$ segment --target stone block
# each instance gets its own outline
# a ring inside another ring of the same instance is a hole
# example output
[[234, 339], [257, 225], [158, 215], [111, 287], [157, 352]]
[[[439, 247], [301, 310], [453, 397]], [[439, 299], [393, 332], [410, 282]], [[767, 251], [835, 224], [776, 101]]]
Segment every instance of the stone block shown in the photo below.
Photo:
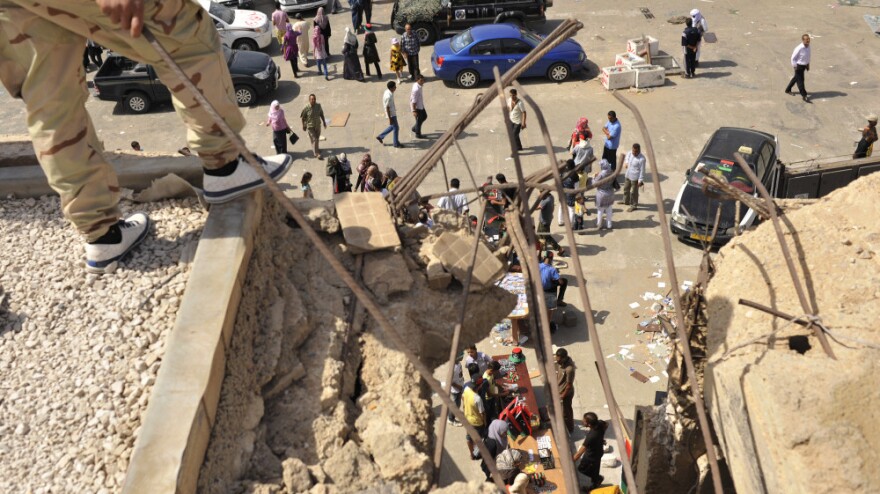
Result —
[[335, 205], [333, 201], [327, 201], [302, 198], [293, 200], [292, 202], [299, 212], [302, 213], [309, 224], [314, 229], [328, 233], [337, 233], [340, 229], [340, 222], [335, 215]]
[[444, 270], [442, 263], [438, 259], [428, 264], [426, 271], [428, 285], [431, 289], [438, 290], [445, 290], [448, 286], [452, 279], [452, 275]]
[[377, 298], [381, 303], [385, 303], [391, 295], [407, 292], [412, 286], [413, 280], [408, 265], [400, 252], [384, 251], [365, 254], [362, 276], [365, 285]]
[[[473, 238], [465, 238], [445, 231], [434, 244], [433, 253], [442, 263], [444, 268], [451, 273], [458, 280], [464, 284], [473, 256]], [[473, 266], [472, 289], [482, 289], [490, 286], [502, 276], [505, 267], [492, 253], [486, 246], [480, 243], [477, 253], [476, 260]]]
[[355, 254], [400, 246], [400, 239], [390, 213], [388, 204], [380, 193], [343, 193], [334, 196], [338, 216], [346, 242]]

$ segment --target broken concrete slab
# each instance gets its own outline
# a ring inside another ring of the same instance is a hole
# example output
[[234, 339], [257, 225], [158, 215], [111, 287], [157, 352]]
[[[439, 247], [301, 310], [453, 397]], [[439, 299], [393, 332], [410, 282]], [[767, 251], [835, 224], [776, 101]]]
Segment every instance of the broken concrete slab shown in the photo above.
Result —
[[429, 287], [434, 290], [445, 290], [448, 286], [452, 279], [452, 275], [444, 270], [442, 262], [438, 260], [434, 260], [427, 265], [426, 274]]
[[291, 201], [298, 211], [303, 214], [305, 218], [312, 228], [331, 234], [336, 233], [340, 230], [340, 221], [336, 216], [336, 204], [332, 201], [319, 200], [315, 199], [300, 198]]
[[[473, 239], [464, 237], [445, 231], [438, 239], [433, 248], [433, 253], [442, 263], [444, 268], [451, 273], [458, 280], [464, 284], [470, 267], [470, 262], [473, 257]], [[471, 286], [471, 290], [481, 290], [493, 285], [503, 274], [504, 266], [484, 244], [480, 243], [477, 252], [476, 262], [474, 262]]]
[[337, 216], [342, 227], [343, 234], [348, 245], [353, 253], [361, 253], [391, 248], [400, 246], [400, 240], [386, 201], [380, 193], [342, 193], [334, 196], [337, 212]]
[[407, 292], [412, 287], [413, 281], [408, 265], [400, 252], [384, 251], [365, 254], [362, 275], [363, 282], [376, 297], [379, 302], [383, 304], [387, 303], [388, 297], [395, 294]]

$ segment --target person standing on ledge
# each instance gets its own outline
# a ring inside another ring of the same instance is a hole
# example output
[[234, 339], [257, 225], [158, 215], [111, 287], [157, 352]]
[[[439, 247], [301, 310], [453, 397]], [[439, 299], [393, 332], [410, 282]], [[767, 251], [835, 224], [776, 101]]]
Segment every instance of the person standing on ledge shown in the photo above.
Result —
[[853, 159], [865, 158], [871, 156], [873, 145], [878, 139], [877, 125], [878, 117], [875, 113], [867, 117], [868, 125], [864, 128], [859, 130], [862, 132], [862, 138], [858, 143], [854, 154]]
[[811, 52], [810, 44], [811, 39], [808, 33], [802, 36], [802, 43], [796, 46], [791, 57], [791, 64], [794, 70], [794, 75], [785, 89], [785, 93], [790, 95], [794, 94], [790, 91], [796, 83], [803, 101], [810, 103], [805, 86], [805, 71], [809, 71], [810, 66]]

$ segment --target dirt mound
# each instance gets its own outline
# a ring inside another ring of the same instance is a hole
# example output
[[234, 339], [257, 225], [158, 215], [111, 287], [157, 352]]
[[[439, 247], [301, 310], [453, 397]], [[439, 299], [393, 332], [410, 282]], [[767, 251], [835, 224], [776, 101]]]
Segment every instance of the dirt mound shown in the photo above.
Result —
[[786, 215], [785, 235], [813, 310], [832, 333], [831, 344], [838, 360], [828, 358], [810, 330], [738, 304], [742, 297], [799, 317], [803, 313], [771, 224], [764, 223], [753, 232], [737, 239], [719, 253], [717, 273], [708, 288], [709, 307], [708, 354], [705, 395], [738, 492], [877, 492], [880, 488], [880, 471], [876, 468], [880, 455], [880, 430], [873, 424], [880, 401], [876, 375], [880, 368], [877, 360], [880, 331], [876, 323], [880, 309], [880, 228], [880, 173], [861, 178], [843, 189]]
[[[200, 493], [250, 492], [331, 493], [364, 492], [401, 493], [427, 492], [433, 473], [430, 457], [433, 438], [430, 434], [433, 419], [426, 387], [404, 356], [361, 309], [353, 311], [354, 297], [300, 230], [287, 227], [283, 220], [284, 215], [273, 200], [266, 201], [232, 338], [216, 421], [199, 480]], [[403, 251], [364, 254], [362, 278], [393, 324], [423, 361], [435, 364], [448, 358], [452, 329], [460, 311], [461, 286], [453, 285], [443, 291], [431, 290], [421, 266]], [[516, 300], [505, 291], [495, 288], [470, 296], [472, 310], [463, 329], [462, 341], [474, 341], [511, 310]], [[323, 234], [324, 240], [352, 272], [357, 259], [349, 253], [341, 234]]]

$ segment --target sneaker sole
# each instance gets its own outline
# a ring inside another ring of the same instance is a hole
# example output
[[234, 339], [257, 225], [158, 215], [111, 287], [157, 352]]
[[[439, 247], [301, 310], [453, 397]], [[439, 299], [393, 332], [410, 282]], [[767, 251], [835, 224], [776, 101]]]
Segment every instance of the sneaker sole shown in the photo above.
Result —
[[[252, 191], [266, 186], [265, 182], [261, 179], [257, 180], [219, 193], [204, 191], [205, 201], [211, 204], [220, 204], [231, 201]], [[283, 163], [269, 175], [272, 180], [277, 182], [281, 178], [290, 170], [293, 159], [288, 155]], [[251, 166], [249, 163], [247, 166]]]
[[103, 261], [96, 262], [87, 260], [86, 265], [86, 272], [94, 274], [105, 274], [115, 271], [116, 263], [126, 256], [130, 251], [141, 243], [145, 239], [151, 228], [152, 224], [152, 220], [148, 217], [147, 218], [146, 226], [143, 231], [133, 243], [122, 253], [114, 258]]

